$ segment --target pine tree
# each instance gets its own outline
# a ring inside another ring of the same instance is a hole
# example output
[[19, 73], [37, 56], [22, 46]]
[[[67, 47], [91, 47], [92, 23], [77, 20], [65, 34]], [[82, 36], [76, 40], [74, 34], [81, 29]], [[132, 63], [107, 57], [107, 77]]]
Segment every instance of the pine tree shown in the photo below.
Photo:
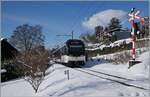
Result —
[[122, 27], [121, 23], [120, 25], [120, 20], [119, 19], [114, 17], [114, 18], [111, 19], [109, 24], [107, 25], [109, 25], [108, 28], [109, 30], [113, 30], [113, 29], [117, 28], [121, 29]]

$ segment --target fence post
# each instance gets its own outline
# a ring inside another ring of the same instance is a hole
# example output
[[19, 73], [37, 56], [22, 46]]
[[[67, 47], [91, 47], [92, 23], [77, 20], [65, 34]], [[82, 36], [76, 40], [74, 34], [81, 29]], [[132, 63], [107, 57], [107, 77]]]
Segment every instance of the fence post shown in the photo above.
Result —
[[65, 76], [66, 74], [67, 76], [68, 81], [70, 79], [69, 74], [69, 70], [65, 70], [64, 72]]

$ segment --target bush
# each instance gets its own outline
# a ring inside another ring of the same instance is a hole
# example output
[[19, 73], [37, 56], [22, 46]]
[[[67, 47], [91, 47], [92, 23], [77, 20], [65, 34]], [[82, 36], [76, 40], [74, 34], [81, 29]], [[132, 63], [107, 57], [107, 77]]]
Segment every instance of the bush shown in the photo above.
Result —
[[7, 71], [5, 73], [1, 74], [1, 82], [3, 82], [18, 78], [24, 76], [24, 74], [22, 66], [18, 64], [15, 62], [4, 62], [6, 63], [2, 63], [2, 69], [5, 69]]
[[130, 52], [122, 52], [124, 53], [115, 54], [112, 60], [111, 61], [115, 64], [123, 64], [128, 62], [131, 58]]
[[36, 48], [31, 51], [23, 54], [19, 56], [18, 56], [17, 60], [22, 64], [24, 65], [25, 71], [24, 69], [25, 76], [25, 80], [30, 83], [30, 84], [33, 88], [35, 91], [36, 92], [37, 92], [39, 87], [43, 80], [46, 72], [47, 67], [48, 69], [49, 59], [49, 55], [47, 50], [43, 49]]

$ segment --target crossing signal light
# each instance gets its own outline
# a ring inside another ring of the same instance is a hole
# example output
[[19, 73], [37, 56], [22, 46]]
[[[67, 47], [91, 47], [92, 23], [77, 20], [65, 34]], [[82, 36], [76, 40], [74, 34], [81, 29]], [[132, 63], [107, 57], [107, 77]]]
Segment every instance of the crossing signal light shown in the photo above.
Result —
[[[140, 33], [140, 29], [138, 23], [136, 21], [134, 24], [134, 35], [138, 35]], [[131, 30], [132, 32], [132, 29]]]

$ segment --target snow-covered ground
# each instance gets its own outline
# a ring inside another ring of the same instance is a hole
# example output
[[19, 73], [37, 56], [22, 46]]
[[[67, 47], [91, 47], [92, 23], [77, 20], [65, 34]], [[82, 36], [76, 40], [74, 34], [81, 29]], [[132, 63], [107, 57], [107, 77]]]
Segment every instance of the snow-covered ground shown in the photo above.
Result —
[[[114, 53], [101, 55], [97, 54], [97, 56], [91, 58], [94, 59], [106, 59], [110, 60], [113, 59], [115, 55], [120, 54], [124, 54], [125, 52], [131, 54], [132, 52], [132, 50], [124, 50], [126, 51], [122, 51]], [[137, 48], [136, 51], [136, 57], [139, 57], [141, 54], [142, 53], [150, 50], [149, 48], [145, 47], [141, 48]]]
[[[80, 96], [108, 96], [148, 96], [149, 94], [149, 90], [144, 90], [133, 87], [129, 87], [112, 81], [96, 77], [76, 70], [71, 68], [68, 68], [59, 64], [54, 64], [54, 66], [49, 68], [47, 71], [48, 74], [40, 86], [38, 92], [34, 94], [34, 91], [29, 83], [22, 79], [18, 80], [1, 83], [1, 95], [2, 97], [7, 96], [30, 96], [28, 95], [35, 96], [75, 96], [73, 97]], [[149, 65], [150, 61], [149, 55], [150, 57], [150, 51], [148, 51], [139, 56], [138, 59], [142, 61], [142, 63], [137, 64], [129, 69], [128, 68], [128, 64], [123, 64], [115, 65], [104, 60], [97, 61], [98, 56], [94, 58], [94, 61], [90, 61], [85, 65], [84, 69], [89, 69], [103, 72], [105, 73], [114, 75], [130, 79], [131, 79], [135, 80], [133, 81], [122, 80], [126, 83], [135, 85], [143, 87], [149, 89]], [[70, 79], [68, 80], [66, 75], [64, 73], [65, 70], [69, 70], [70, 75]]]

